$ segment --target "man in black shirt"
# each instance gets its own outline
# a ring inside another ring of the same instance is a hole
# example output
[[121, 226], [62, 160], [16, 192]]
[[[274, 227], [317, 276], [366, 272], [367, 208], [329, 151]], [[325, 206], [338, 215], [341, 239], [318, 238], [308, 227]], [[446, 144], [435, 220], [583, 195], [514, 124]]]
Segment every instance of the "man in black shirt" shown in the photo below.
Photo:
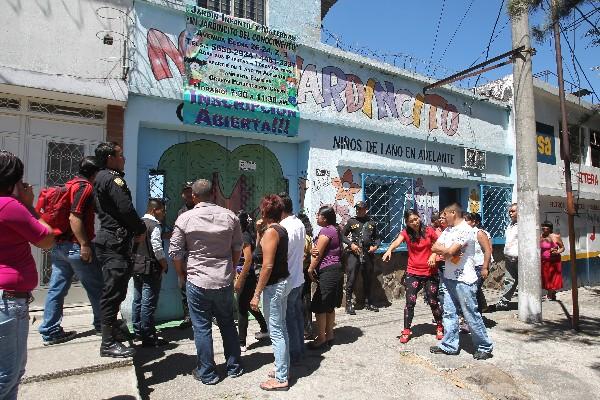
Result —
[[131, 194], [123, 178], [124, 160], [121, 146], [115, 142], [102, 143], [96, 148], [95, 153], [98, 162], [102, 169], [98, 173], [94, 182], [96, 212], [100, 222], [100, 228], [94, 240], [96, 248], [97, 257], [102, 269], [104, 284], [100, 305], [101, 309], [101, 320], [102, 340], [100, 351], [101, 357], [130, 357], [135, 354], [135, 350], [124, 346], [118, 339], [120, 330], [117, 324], [117, 316], [120, 305], [126, 297], [128, 282], [132, 275], [131, 253], [134, 241], [139, 243], [145, 239], [146, 226], [137, 213], [132, 203]]
[[365, 309], [375, 312], [379, 311], [377, 307], [373, 304], [373, 300], [371, 296], [371, 278], [374, 268], [374, 254], [381, 242], [377, 229], [376, 223], [367, 214], [367, 206], [364, 201], [360, 201], [355, 205], [356, 211], [356, 217], [350, 218], [344, 228], [342, 234], [342, 241], [351, 248], [347, 260], [346, 306], [346, 312], [351, 315], [356, 315], [352, 305], [352, 295], [357, 273], [360, 269], [362, 275], [365, 300]]

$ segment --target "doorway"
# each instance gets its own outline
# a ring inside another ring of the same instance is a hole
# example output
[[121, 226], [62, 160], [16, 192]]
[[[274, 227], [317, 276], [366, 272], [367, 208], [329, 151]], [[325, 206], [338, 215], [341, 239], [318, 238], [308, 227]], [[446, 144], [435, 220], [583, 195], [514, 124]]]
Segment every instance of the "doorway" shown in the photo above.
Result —
[[439, 190], [439, 201], [440, 211], [452, 203], [456, 203], [461, 204], [461, 197], [462, 189], [458, 188], [440, 187]]

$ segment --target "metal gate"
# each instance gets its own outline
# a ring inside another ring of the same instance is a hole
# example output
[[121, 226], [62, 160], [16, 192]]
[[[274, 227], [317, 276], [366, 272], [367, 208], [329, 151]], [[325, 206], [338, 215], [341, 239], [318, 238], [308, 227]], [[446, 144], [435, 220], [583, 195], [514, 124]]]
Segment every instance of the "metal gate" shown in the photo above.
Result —
[[481, 185], [481, 205], [482, 223], [484, 227], [489, 233], [494, 243], [503, 243], [505, 239], [504, 236], [505, 229], [508, 225], [510, 220], [508, 214], [508, 208], [511, 203], [512, 195], [512, 187], [501, 186]]
[[362, 173], [362, 179], [363, 199], [367, 204], [370, 216], [376, 221], [378, 229], [382, 239], [382, 249], [387, 247], [397, 236], [400, 231], [404, 228], [404, 220], [403, 215], [405, 210], [414, 207], [414, 183], [412, 178], [404, 177], [369, 174]]

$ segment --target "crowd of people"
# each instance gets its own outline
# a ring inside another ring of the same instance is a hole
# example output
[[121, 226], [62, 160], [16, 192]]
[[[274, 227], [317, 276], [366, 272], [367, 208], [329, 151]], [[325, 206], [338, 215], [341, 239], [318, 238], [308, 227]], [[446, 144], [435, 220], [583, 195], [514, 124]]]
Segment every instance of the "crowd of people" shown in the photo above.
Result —
[[[61, 328], [63, 302], [75, 275], [87, 293], [93, 312], [93, 329], [102, 339], [99, 351], [101, 357], [132, 357], [136, 350], [125, 342], [138, 341], [142, 347], [164, 346], [168, 341], [158, 336], [154, 321], [162, 280], [171, 258], [181, 288], [184, 312], [183, 328], [192, 326], [197, 353], [197, 366], [191, 375], [209, 386], [220, 381], [214, 358], [212, 328], [216, 322], [222, 337], [227, 375], [234, 379], [244, 373], [242, 354], [247, 351], [248, 319], [251, 313], [261, 329], [254, 334], [257, 340], [270, 339], [275, 360], [271, 373], [259, 386], [266, 391], [288, 390], [290, 369], [302, 361], [308, 350], [325, 351], [335, 343], [335, 309], [340, 307], [345, 293], [345, 312], [355, 316], [353, 297], [358, 275], [362, 277], [365, 311], [379, 312], [377, 301], [371, 289], [377, 252], [382, 244], [376, 221], [369, 217], [366, 201], [356, 203], [356, 215], [340, 228], [334, 208], [326, 205], [319, 208], [315, 221], [320, 230], [314, 235], [310, 218], [303, 214], [293, 215], [292, 199], [285, 193], [267, 195], [261, 200], [256, 222], [247, 210], [236, 213], [213, 203], [212, 182], [202, 179], [185, 183], [181, 191], [183, 203], [171, 232], [165, 225], [165, 201], [155, 198], [148, 199], [145, 215], [139, 218], [123, 175], [125, 161], [120, 144], [111, 142], [99, 144], [94, 155], [81, 159], [78, 175], [61, 187], [43, 189], [35, 207], [32, 186], [23, 182], [24, 165], [16, 155], [0, 150], [0, 382], [0, 399], [16, 399], [18, 383], [25, 370], [28, 328], [28, 305], [39, 278], [30, 245], [51, 250], [52, 269], [40, 332], [45, 346], [71, 341], [77, 333]], [[431, 353], [451, 355], [460, 353], [459, 332], [469, 331], [475, 347], [474, 359], [482, 360], [492, 357], [493, 346], [483, 321], [482, 311], [506, 310], [518, 284], [517, 204], [510, 205], [504, 252], [506, 269], [503, 294], [498, 304], [487, 306], [482, 289], [493, 259], [490, 235], [482, 226], [480, 214], [464, 212], [459, 204], [451, 204], [433, 217], [429, 227], [415, 209], [404, 212], [404, 228], [382, 255], [383, 262], [390, 262], [394, 251], [405, 242], [408, 255], [404, 284], [405, 288], [404, 326], [399, 341], [403, 344], [409, 342], [418, 294], [422, 290], [433, 317], [437, 345], [430, 347]], [[550, 222], [543, 222], [540, 240], [542, 278], [548, 299], [553, 300], [562, 283], [560, 255], [565, 247]], [[133, 278], [132, 335], [117, 315]], [[100, 227], [93, 226], [96, 213]], [[163, 244], [169, 240], [168, 255]], [[237, 328], [234, 313], [238, 309]]]

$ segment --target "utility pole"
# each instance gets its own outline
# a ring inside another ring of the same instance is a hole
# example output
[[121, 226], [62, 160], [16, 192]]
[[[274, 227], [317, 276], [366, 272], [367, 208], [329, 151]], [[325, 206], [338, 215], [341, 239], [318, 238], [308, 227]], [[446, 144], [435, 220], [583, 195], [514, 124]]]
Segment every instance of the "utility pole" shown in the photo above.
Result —
[[[560, 25], [558, 17], [554, 22], [553, 27], [559, 90], [559, 96], [561, 116], [561, 153], [563, 158], [565, 171], [565, 181], [567, 212], [569, 241], [570, 261], [571, 290], [573, 307], [571, 321], [571, 327], [577, 331], [579, 322], [578, 291], [576, 260], [575, 235], [574, 224], [575, 208], [572, 187], [571, 161], [568, 125], [566, 110], [564, 86], [562, 58], [560, 36]], [[553, 0], [553, 9], [558, 8], [560, 0]]]
[[540, 233], [537, 152], [532, 69], [531, 59], [533, 54], [530, 43], [530, 33], [528, 19], [528, 11], [525, 7], [518, 15], [512, 17], [512, 41], [513, 49], [524, 46], [525, 50], [515, 59], [513, 70], [514, 109], [515, 121], [517, 189], [518, 209], [518, 299], [519, 319], [529, 323], [541, 322], [542, 316], [541, 291], [541, 270], [539, 241]]

